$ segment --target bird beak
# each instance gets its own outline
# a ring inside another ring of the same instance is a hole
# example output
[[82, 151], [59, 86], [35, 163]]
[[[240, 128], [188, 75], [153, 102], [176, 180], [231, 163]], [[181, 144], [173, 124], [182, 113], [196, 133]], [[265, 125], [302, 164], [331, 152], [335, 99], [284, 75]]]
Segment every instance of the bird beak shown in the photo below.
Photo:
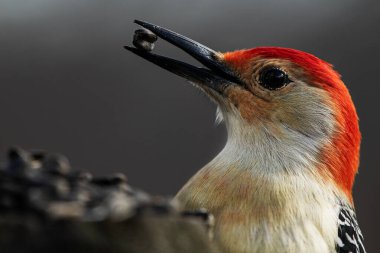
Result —
[[187, 63], [166, 57], [151, 53], [142, 49], [126, 46], [124, 48], [155, 64], [169, 71], [201, 86], [210, 88], [221, 94], [229, 85], [238, 85], [242, 83], [238, 76], [230, 69], [224, 61], [222, 54], [215, 51], [199, 43], [184, 36], [159, 26], [142, 21], [136, 20], [134, 22], [149, 30], [162, 39], [170, 43], [183, 50], [193, 57], [205, 66], [207, 68], [202, 68], [191, 65]]

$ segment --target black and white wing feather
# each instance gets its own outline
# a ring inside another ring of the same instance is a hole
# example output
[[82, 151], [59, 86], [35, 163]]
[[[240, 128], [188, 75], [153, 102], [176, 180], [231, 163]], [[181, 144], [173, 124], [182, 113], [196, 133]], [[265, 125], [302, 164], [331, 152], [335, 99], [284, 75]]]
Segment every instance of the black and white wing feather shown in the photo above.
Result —
[[346, 205], [342, 205], [339, 215], [338, 226], [337, 252], [338, 253], [366, 253], [363, 243], [363, 236], [359, 227], [354, 210], [350, 207]]

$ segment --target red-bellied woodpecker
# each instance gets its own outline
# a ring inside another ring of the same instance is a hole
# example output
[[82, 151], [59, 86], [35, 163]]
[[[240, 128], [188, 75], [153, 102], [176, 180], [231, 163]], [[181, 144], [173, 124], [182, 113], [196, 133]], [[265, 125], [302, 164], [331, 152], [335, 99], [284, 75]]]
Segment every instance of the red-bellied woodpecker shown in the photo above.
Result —
[[186, 37], [161, 27], [142, 21], [135, 22], [172, 44], [184, 50], [208, 68], [198, 68], [186, 63], [130, 47], [126, 49], [192, 82], [209, 96], [218, 106], [218, 119], [225, 122], [228, 133], [228, 140], [223, 150], [211, 161], [193, 176], [175, 197], [188, 211], [206, 207], [215, 217], [216, 225], [216, 239], [226, 252], [237, 253], [290, 253], [364, 252], [363, 239], [355, 217], [353, 206], [352, 189], [359, 162], [360, 135], [357, 114], [349, 93], [338, 73], [333, 70], [331, 65], [310, 54], [293, 49], [273, 47], [262, 47], [225, 53], [216, 52]]

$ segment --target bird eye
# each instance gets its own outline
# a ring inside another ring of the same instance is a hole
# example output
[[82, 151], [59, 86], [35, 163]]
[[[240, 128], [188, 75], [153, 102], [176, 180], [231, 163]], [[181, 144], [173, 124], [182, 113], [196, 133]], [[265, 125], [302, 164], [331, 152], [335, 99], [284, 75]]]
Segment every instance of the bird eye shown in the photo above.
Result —
[[288, 77], [288, 76], [285, 72], [278, 68], [267, 68], [269, 69], [264, 69], [260, 74], [259, 83], [265, 88], [271, 90], [276, 90], [286, 85], [291, 82]]

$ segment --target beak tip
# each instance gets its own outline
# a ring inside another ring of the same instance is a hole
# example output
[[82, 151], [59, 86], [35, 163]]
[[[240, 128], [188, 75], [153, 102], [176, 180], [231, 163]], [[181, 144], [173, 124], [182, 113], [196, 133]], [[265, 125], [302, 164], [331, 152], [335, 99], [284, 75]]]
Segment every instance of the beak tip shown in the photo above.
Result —
[[123, 46], [123, 48], [129, 51], [132, 51], [133, 50], [132, 47], [128, 46], [124, 45], [126, 46]]
[[136, 48], [129, 46], [126, 45], [122, 47], [125, 49], [126, 49], [126, 50], [131, 52], [135, 54], [139, 54], [140, 52], [140, 50]]
[[145, 22], [141, 20], [136, 19], [135, 18], [134, 23], [142, 26], [148, 22]]

